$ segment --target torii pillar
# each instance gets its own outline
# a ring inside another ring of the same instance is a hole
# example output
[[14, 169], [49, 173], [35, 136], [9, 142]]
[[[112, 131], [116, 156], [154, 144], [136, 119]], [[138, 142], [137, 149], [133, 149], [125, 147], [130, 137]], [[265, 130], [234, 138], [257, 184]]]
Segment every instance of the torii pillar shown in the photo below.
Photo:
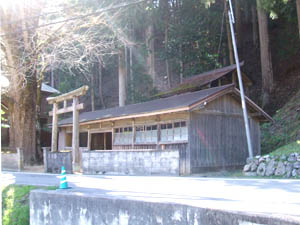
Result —
[[[58, 125], [58, 115], [64, 113], [73, 112], [73, 119], [72, 142], [72, 162], [73, 172], [78, 172], [81, 168], [80, 163], [79, 140], [79, 110], [83, 109], [83, 103], [79, 104], [79, 99], [78, 101], [79, 96], [85, 95], [88, 89], [88, 86], [83, 86], [83, 87], [56, 97], [51, 97], [47, 98], [48, 103], [53, 105], [53, 110], [48, 115], [53, 116], [52, 123], [52, 132], [51, 151], [56, 153], [57, 149], [57, 145]], [[73, 100], [73, 103], [71, 107], [67, 107], [67, 100]], [[64, 102], [63, 108], [58, 109], [58, 102]]]

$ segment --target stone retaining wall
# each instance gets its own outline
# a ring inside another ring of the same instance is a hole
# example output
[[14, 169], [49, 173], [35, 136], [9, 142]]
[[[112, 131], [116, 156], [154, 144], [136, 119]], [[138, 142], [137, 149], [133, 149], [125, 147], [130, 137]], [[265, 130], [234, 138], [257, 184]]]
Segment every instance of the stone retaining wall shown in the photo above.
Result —
[[151, 175], [155, 174], [164, 175], [179, 175], [179, 150], [164, 150], [160, 151], [154, 150], [132, 150], [120, 151], [113, 150], [109, 151], [88, 151], [82, 152], [82, 158], [83, 174], [118, 174], [141, 175]]
[[66, 170], [66, 173], [72, 173], [72, 152], [52, 152], [50, 151], [50, 147], [43, 147], [44, 155], [44, 171], [47, 173], [61, 173], [61, 167], [64, 166]]
[[1, 155], [1, 166], [2, 170], [6, 170], [21, 171], [23, 168], [24, 170], [24, 159], [23, 150], [17, 148], [17, 152], [15, 153], [10, 153], [2, 152]]
[[300, 178], [300, 154], [296, 153], [292, 153], [288, 155], [276, 156], [268, 156], [270, 155], [262, 156], [257, 156], [252, 159], [247, 159], [247, 163], [244, 167], [244, 174], [250, 176], [279, 176], [289, 178], [291, 177], [296, 178]]

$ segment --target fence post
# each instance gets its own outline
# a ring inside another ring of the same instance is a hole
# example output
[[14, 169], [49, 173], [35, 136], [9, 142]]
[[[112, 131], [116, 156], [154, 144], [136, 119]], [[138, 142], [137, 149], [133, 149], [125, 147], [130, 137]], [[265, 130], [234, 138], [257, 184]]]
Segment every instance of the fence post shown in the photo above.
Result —
[[47, 173], [48, 169], [48, 156], [47, 158], [48, 154], [48, 147], [42, 147], [43, 151], [43, 155], [44, 167], [44, 172]]
[[22, 150], [19, 148], [17, 148], [17, 152], [18, 166], [18, 171], [22, 171], [20, 170], [24, 169], [24, 157], [23, 150]]

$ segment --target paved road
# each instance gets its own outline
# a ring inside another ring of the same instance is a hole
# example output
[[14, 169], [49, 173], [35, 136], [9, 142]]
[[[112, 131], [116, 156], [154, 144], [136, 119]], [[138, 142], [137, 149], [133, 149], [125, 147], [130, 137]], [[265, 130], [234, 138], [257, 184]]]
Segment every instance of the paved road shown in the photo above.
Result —
[[[68, 175], [67, 179], [71, 187], [70, 191], [77, 192], [83, 191], [108, 197], [139, 200], [143, 201], [166, 202], [173, 202], [195, 206], [217, 209], [235, 211], [241, 211], [247, 213], [266, 214], [270, 216], [290, 218], [300, 222], [300, 180], [281, 180], [259, 179], [237, 179], [215, 178], [183, 177], [145, 176], [98, 176]], [[4, 172], [1, 176], [1, 182], [5, 184], [14, 183], [21, 184], [44, 185], [59, 185], [59, 175], [47, 174], [12, 172]]]

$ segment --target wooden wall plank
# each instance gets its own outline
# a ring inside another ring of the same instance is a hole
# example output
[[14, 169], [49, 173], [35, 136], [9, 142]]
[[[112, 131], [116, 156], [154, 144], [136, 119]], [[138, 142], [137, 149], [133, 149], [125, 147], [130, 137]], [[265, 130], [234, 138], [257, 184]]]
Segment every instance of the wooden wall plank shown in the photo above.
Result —
[[[191, 113], [190, 139], [189, 139], [191, 155], [191, 161], [192, 171], [196, 171], [202, 168], [209, 167], [218, 167], [218, 168], [243, 165], [248, 155], [247, 144], [243, 119], [242, 114], [242, 110], [238, 102], [227, 95], [208, 104], [202, 111], [209, 110], [223, 113], [207, 114], [201, 113], [201, 110], [197, 111]], [[258, 121], [250, 118], [251, 130], [254, 152], [256, 153], [260, 152], [260, 129]]]

